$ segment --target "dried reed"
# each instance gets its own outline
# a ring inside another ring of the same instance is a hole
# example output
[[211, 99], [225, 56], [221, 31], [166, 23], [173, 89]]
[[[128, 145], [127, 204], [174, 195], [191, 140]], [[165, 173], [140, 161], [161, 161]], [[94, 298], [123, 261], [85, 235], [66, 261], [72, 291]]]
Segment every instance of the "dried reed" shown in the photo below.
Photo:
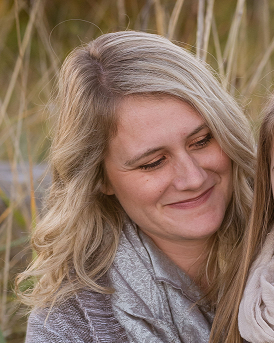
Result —
[[[62, 1], [40, 0], [29, 2], [22, 0], [14, 0], [9, 6], [6, 1], [0, 7], [3, 19], [0, 23], [0, 44], [1, 60], [0, 69], [3, 73], [0, 92], [0, 159], [9, 161], [13, 181], [0, 184], [0, 254], [1, 258], [0, 279], [0, 341], [24, 341], [25, 325], [14, 299], [12, 288], [15, 274], [24, 268], [31, 259], [35, 258], [35, 253], [26, 249], [30, 234], [39, 219], [37, 192], [37, 177], [35, 173], [36, 165], [47, 156], [48, 140], [50, 129], [46, 118], [56, 111], [54, 107], [49, 101], [53, 84], [65, 55], [78, 44], [84, 43], [104, 32], [120, 29], [134, 29], [157, 33], [182, 43], [186, 48], [196, 52], [196, 56], [218, 70], [220, 80], [225, 88], [236, 95], [246, 107], [247, 114], [252, 114], [252, 120], [256, 122], [258, 109], [264, 101], [273, 83], [272, 66], [274, 43], [274, 27], [270, 15], [271, 3], [267, 0], [262, 0], [255, 9], [255, 2], [247, 2], [243, 0], [232, 0], [228, 2], [205, 0], [186, 1], [182, 0], [118, 0], [86, 1], [84, 7], [81, 1], [75, 2], [68, 0], [66, 6], [73, 14], [73, 19], [66, 13]], [[250, 10], [258, 14], [261, 29], [254, 35], [255, 29], [250, 19]], [[88, 27], [74, 20], [78, 18], [89, 21]], [[48, 103], [46, 110], [43, 103]], [[222, 16], [225, 11], [227, 19]], [[251, 40], [252, 35], [257, 38]]]

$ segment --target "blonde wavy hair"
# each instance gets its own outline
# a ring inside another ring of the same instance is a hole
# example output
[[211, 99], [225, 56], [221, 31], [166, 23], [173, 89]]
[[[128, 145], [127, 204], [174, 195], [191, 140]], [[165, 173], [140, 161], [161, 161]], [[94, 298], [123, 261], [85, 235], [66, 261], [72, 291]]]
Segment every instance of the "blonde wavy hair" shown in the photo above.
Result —
[[176, 97], [186, 102], [196, 109], [205, 120], [224, 152], [231, 158], [233, 167], [233, 195], [221, 227], [216, 233], [213, 245], [207, 260], [205, 270], [210, 279], [207, 298], [215, 309], [221, 296], [225, 294], [237, 269], [242, 243], [242, 239], [250, 213], [252, 193], [254, 162], [254, 144], [248, 121], [234, 101], [220, 85], [208, 67], [197, 59], [189, 52], [158, 35], [132, 31], [122, 31], [103, 35], [86, 45], [76, 48], [66, 59], [60, 71], [58, 100], [59, 104], [59, 116], [50, 156], [53, 179], [49, 195], [47, 212], [38, 225], [31, 241], [38, 256], [27, 270], [18, 277], [18, 284], [34, 276], [35, 286], [27, 289], [21, 296], [24, 302], [30, 305], [43, 306], [54, 301], [59, 302], [68, 297], [82, 287], [88, 287], [93, 291], [105, 293], [112, 291], [100, 285], [97, 281], [109, 268], [114, 258], [123, 224], [124, 213], [115, 196], [104, 195], [102, 191], [107, 182], [104, 166], [104, 160], [110, 139], [116, 132], [117, 116], [116, 109], [121, 99], [130, 95], [171, 96]]
[[[274, 96], [263, 111], [263, 119], [261, 125], [259, 134], [257, 160], [256, 172], [254, 186], [254, 197], [248, 230], [244, 233], [242, 256], [240, 259], [240, 266], [232, 283], [232, 287], [219, 303], [224, 306], [228, 299], [234, 300], [234, 308], [231, 317], [232, 321], [226, 329], [227, 333], [226, 342], [242, 342], [238, 329], [238, 311], [250, 268], [254, 260], [260, 252], [267, 235], [273, 227], [274, 217], [274, 202], [271, 184], [271, 154], [273, 150], [274, 138]], [[214, 330], [217, 339], [221, 334], [221, 323]]]

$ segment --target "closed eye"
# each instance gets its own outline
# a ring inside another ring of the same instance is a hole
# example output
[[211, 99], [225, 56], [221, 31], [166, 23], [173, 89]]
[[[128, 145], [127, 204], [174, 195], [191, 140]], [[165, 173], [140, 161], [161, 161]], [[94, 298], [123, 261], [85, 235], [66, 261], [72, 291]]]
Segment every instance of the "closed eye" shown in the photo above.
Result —
[[162, 156], [161, 158], [149, 164], [145, 164], [138, 167], [142, 170], [147, 170], [155, 168], [159, 166], [166, 160], [166, 156]]
[[209, 132], [208, 134], [201, 139], [199, 138], [201, 137], [199, 137], [193, 141], [190, 145], [190, 147], [191, 147], [195, 146], [193, 147], [200, 149], [198, 148], [202, 148], [208, 145], [213, 137], [212, 133]]

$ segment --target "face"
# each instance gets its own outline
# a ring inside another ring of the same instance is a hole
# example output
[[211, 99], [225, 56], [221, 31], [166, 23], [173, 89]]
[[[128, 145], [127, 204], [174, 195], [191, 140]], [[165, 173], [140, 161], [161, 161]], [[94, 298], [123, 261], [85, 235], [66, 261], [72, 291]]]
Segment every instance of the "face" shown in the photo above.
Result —
[[232, 194], [232, 164], [230, 159], [222, 150], [201, 116], [185, 102], [171, 97], [157, 98], [145, 98], [141, 97], [129, 97], [123, 100], [118, 110], [119, 119], [117, 134], [110, 142], [105, 164], [106, 172], [110, 183], [106, 188], [105, 193], [109, 195], [114, 194], [130, 218], [148, 235], [155, 241], [178, 241], [207, 239], [220, 227]]

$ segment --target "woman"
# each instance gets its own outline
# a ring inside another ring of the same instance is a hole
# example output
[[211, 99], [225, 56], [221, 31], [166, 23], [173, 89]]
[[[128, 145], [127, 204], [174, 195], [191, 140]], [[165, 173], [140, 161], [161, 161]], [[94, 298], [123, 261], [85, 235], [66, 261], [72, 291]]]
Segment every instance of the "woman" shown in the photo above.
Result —
[[220, 86], [205, 65], [196, 59], [188, 52], [160, 36], [139, 32], [126, 31], [103, 35], [90, 43], [73, 51], [64, 62], [60, 76], [58, 99], [60, 103], [59, 117], [51, 154], [53, 177], [47, 212], [34, 234], [33, 244], [38, 256], [31, 267], [20, 276], [19, 283], [35, 275], [35, 287], [25, 292], [24, 301], [36, 307], [29, 318], [27, 341], [194, 342], [207, 342], [218, 301], [229, 287], [239, 263], [238, 257], [242, 249], [242, 238], [249, 215], [252, 196], [252, 182], [254, 158], [254, 144], [247, 120], [231, 98]]
[[[242, 265], [239, 270], [237, 278], [238, 282], [242, 286], [239, 290], [239, 295], [242, 295], [243, 288], [245, 288], [240, 305], [238, 322], [241, 337], [250, 342], [274, 342], [274, 310], [273, 306], [274, 302], [274, 263], [273, 259], [274, 249], [274, 234], [273, 230], [274, 210], [274, 203], [273, 199], [274, 191], [274, 144], [273, 140], [274, 128], [274, 103], [272, 99], [266, 110], [266, 114], [261, 125], [258, 146], [258, 158], [255, 182], [254, 203], [252, 208], [250, 228], [246, 236], [246, 248]], [[257, 257], [250, 270], [249, 269], [255, 257]], [[244, 283], [248, 273], [248, 279], [245, 287]]]

